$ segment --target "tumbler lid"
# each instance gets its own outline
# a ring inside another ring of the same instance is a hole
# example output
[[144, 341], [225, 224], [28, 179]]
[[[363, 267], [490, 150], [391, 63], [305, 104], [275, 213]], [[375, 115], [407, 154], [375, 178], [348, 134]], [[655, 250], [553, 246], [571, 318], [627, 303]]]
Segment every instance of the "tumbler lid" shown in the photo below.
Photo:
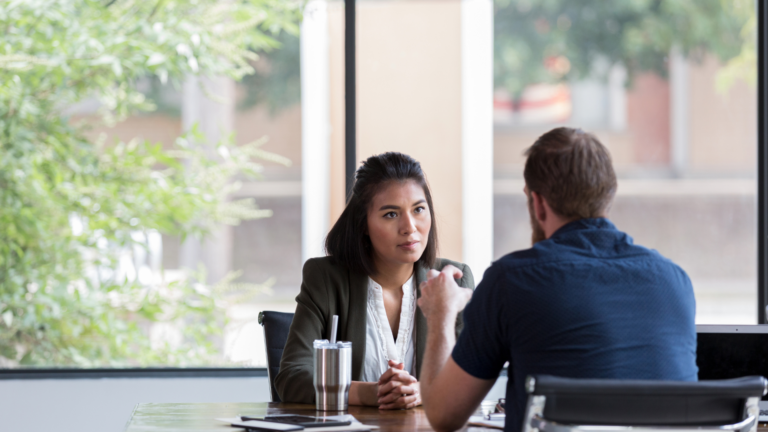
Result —
[[330, 341], [323, 339], [325, 340], [316, 340], [312, 343], [315, 349], [331, 349], [352, 348], [352, 342], [340, 341], [334, 343], [328, 342]]

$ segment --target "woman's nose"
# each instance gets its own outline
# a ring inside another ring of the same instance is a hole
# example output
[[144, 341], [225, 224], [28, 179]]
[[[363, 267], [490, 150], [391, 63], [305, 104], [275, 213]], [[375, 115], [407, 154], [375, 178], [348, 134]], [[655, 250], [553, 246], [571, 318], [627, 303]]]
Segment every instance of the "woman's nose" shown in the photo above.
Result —
[[416, 230], [415, 223], [415, 219], [409, 214], [405, 214], [401, 219], [400, 232], [404, 235], [410, 234]]

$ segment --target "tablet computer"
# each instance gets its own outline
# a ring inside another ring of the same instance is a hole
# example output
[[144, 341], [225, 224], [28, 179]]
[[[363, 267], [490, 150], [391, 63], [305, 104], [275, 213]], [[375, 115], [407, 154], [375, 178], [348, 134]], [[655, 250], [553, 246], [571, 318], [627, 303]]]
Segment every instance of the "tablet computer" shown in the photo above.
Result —
[[300, 431], [304, 429], [302, 426], [293, 424], [281, 423], [253, 419], [251, 420], [245, 420], [238, 422], [231, 423], [232, 427], [246, 428], [250, 430], [265, 431], [274, 431], [283, 432]]

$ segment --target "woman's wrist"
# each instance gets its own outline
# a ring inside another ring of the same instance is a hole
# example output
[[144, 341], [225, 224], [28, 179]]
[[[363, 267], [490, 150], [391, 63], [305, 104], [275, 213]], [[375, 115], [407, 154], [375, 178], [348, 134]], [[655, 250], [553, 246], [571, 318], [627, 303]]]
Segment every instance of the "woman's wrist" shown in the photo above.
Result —
[[373, 382], [367, 382], [353, 381], [350, 386], [349, 395], [349, 405], [378, 406], [377, 399], [378, 401], [378, 384]]

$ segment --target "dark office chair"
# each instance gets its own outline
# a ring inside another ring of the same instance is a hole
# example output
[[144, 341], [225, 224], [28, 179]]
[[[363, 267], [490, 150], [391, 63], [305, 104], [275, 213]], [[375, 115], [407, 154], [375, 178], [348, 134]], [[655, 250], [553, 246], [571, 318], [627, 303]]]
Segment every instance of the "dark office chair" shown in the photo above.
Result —
[[279, 371], [280, 362], [289, 331], [290, 326], [294, 315], [293, 313], [287, 313], [271, 311], [263, 311], [259, 313], [258, 322], [263, 326], [267, 359], [271, 398], [272, 402], [279, 402], [281, 401], [276, 390], [275, 381], [276, 376]]
[[590, 379], [573, 379], [539, 375], [527, 377], [526, 388], [529, 395], [523, 426], [523, 432], [601, 432], [634, 430], [651, 432], [694, 430], [705, 431], [756, 432], [759, 413], [758, 403], [768, 389], [765, 377], [755, 376], [734, 379], [693, 382]]

